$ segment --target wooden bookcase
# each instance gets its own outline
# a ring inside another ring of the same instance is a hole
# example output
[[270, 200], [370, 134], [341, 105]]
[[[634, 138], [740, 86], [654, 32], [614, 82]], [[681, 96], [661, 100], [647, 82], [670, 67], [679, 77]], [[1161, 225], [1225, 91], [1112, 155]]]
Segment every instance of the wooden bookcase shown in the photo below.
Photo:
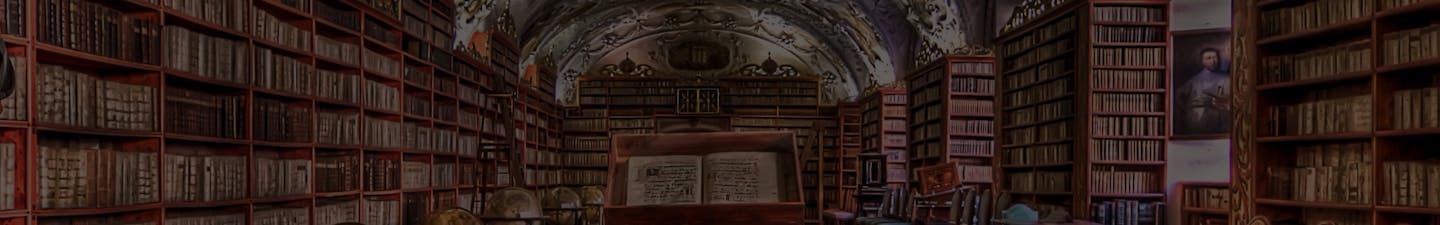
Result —
[[860, 158], [861, 148], [861, 116], [863, 109], [859, 104], [851, 103], [839, 105], [840, 113], [837, 117], [840, 123], [839, 127], [840, 133], [839, 163], [835, 166], [840, 171], [837, 175], [839, 190], [835, 194], [839, 205], [834, 208], [847, 212], [854, 212], [858, 209], [857, 196], [861, 187], [859, 171], [862, 162]]
[[566, 174], [565, 185], [578, 188], [584, 186], [605, 186], [605, 174], [608, 168], [610, 140], [606, 126], [607, 121], [604, 110], [587, 110], [576, 107], [567, 107], [565, 111], [563, 131], [563, 145], [566, 159], [564, 163]]
[[[1162, 0], [1149, 1], [1074, 0], [1022, 6], [1016, 12], [1030, 12], [1012, 17], [998, 40], [999, 84], [1000, 119], [998, 163], [1002, 172], [997, 185], [1012, 196], [1012, 202], [1038, 206], [1042, 216], [1064, 211], [1072, 218], [1103, 223], [1130, 222], [1152, 215], [1165, 195], [1163, 189], [1167, 125], [1166, 116], [1169, 109], [1167, 89], [1169, 70], [1167, 59], [1170, 43], [1168, 35], [1169, 2]], [[1120, 216], [1116, 214], [1138, 214], [1142, 216]], [[1122, 212], [1118, 208], [1135, 210]]]
[[553, 96], [544, 94], [539, 90], [523, 84], [517, 88], [520, 93], [516, 95], [518, 99], [514, 108], [515, 126], [517, 137], [517, 146], [520, 150], [523, 168], [522, 173], [525, 179], [525, 185], [536, 190], [541, 190], [561, 185], [561, 173], [563, 172], [561, 144], [561, 115], [560, 106]]
[[[788, 132], [745, 132], [741, 133], [691, 133], [644, 135], [619, 135], [615, 137], [616, 148], [612, 153], [612, 169], [609, 177], [611, 185], [608, 189], [604, 209], [606, 224], [634, 224], [639, 225], [680, 224], [800, 224], [805, 220], [801, 215], [804, 205], [800, 192], [799, 182], [800, 178], [798, 158], [794, 135]], [[777, 152], [777, 176], [779, 183], [779, 202], [767, 203], [724, 203], [691, 205], [631, 206], [626, 203], [628, 163], [633, 156], [685, 155], [702, 155], [717, 152]]]
[[883, 178], [877, 183], [868, 185], [905, 190], [910, 176], [905, 139], [909, 137], [906, 125], [908, 96], [905, 82], [895, 82], [883, 86], [862, 97], [865, 110], [862, 116], [862, 145], [865, 153], [875, 153], [884, 155]]
[[[495, 66], [452, 50], [454, 3], [437, 0], [212, 1], [217, 9], [185, 8], [173, 3], [197, 3], [202, 1], [127, 0], [119, 1], [79, 0], [62, 2], [86, 7], [86, 11], [51, 12], [49, 6], [60, 1], [13, 0], [4, 2], [8, 21], [3, 39], [19, 70], [17, 93], [1, 102], [0, 141], [14, 145], [0, 148], [13, 167], [5, 174], [9, 201], [0, 206], [0, 224], [74, 224], [118, 222], [140, 224], [192, 221], [256, 223], [298, 217], [317, 223], [367, 220], [367, 214], [385, 213], [385, 224], [417, 224], [426, 212], [445, 207], [475, 207], [479, 184], [492, 179], [480, 171], [504, 157], [481, 157], [480, 149], [504, 149], [511, 130], [488, 129], [508, 116], [488, 93], [497, 92]], [[63, 206], [53, 205], [51, 176], [60, 170], [42, 168], [61, 153], [94, 152], [93, 171], [127, 171], [135, 175], [92, 175], [90, 184], [116, 184], [110, 188], [138, 188], [146, 199], [129, 199]], [[115, 111], [129, 120], [93, 124], [58, 117], [79, 117], [85, 114], [45, 111], [58, 105], [48, 95], [79, 92], [90, 87], [135, 89], [131, 92], [90, 92], [99, 101], [112, 94], [131, 106], [100, 109], [95, 112]], [[411, 162], [419, 176], [410, 188], [380, 188], [363, 186], [369, 178], [359, 174], [367, 158]], [[80, 29], [81, 20], [107, 20], [116, 24], [89, 23], [121, 31], [118, 21], [149, 21], [148, 37], [129, 40], [144, 41], [149, 48], [126, 51], [140, 56], [122, 55], [118, 48], [140, 43], [122, 43], [98, 29]], [[208, 197], [180, 196], [193, 188], [176, 185], [184, 171], [167, 160], [190, 158], [220, 172], [204, 173], [215, 194]], [[86, 79], [103, 85], [59, 91], [52, 77]], [[347, 46], [341, 53], [320, 49], [320, 40]], [[71, 36], [88, 44], [66, 43], [50, 36]], [[303, 167], [306, 172], [278, 172], [286, 165]], [[411, 24], [427, 29], [423, 35], [405, 30]], [[56, 27], [60, 20], [73, 21], [69, 31]], [[325, 173], [330, 168], [344, 168], [355, 173]], [[387, 94], [361, 93], [382, 88], [394, 90]], [[388, 121], [386, 126], [370, 127], [369, 121]], [[383, 128], [386, 141], [371, 140]], [[340, 182], [334, 187], [320, 188], [322, 182]], [[201, 42], [212, 43], [200, 51]]]
[[[1440, 166], [1432, 162], [1440, 156], [1432, 151], [1439, 128], [1436, 90], [1440, 80], [1433, 71], [1440, 65], [1440, 47], [1435, 41], [1440, 3], [1433, 1], [1269, 1], [1246, 6], [1263, 15], [1249, 15], [1253, 20], [1235, 21], [1246, 30], [1236, 32], [1253, 34], [1256, 41], [1245, 43], [1256, 57], [1236, 63], [1265, 69], [1249, 74], [1254, 87], [1255, 111], [1247, 112], [1255, 116], [1255, 141], [1241, 144], [1253, 147], [1257, 162], [1281, 162], [1248, 165], [1254, 179], [1253, 199], [1234, 199], [1238, 201], [1254, 201], [1257, 215], [1276, 223], [1332, 220], [1339, 224], [1435, 224], [1440, 223], [1440, 179]], [[1310, 17], [1306, 24], [1292, 24], [1289, 18], [1274, 16], [1279, 14]], [[1336, 58], [1334, 62], [1314, 62], [1307, 59]]]
[[[946, 164], [958, 164], [958, 174], [961, 178], [961, 184], [989, 188], [994, 180], [993, 168], [994, 110], [994, 56], [948, 56], [942, 59], [924, 66], [907, 76], [908, 115], [906, 128], [910, 131], [907, 139], [911, 187], [920, 187], [920, 177], [915, 172], [917, 168]], [[917, 207], [928, 212], [913, 212], [916, 217], [921, 214], [936, 216], [949, 214], [949, 204], [941, 202], [921, 204], [917, 202]], [[952, 218], [910, 218], [917, 221], [944, 220], [948, 221]]]
[[1228, 223], [1228, 219], [1230, 203], [1229, 184], [1225, 183], [1203, 182], [1182, 182], [1177, 184], [1174, 192], [1180, 200], [1181, 206], [1181, 224], [1188, 225], [1215, 225]]

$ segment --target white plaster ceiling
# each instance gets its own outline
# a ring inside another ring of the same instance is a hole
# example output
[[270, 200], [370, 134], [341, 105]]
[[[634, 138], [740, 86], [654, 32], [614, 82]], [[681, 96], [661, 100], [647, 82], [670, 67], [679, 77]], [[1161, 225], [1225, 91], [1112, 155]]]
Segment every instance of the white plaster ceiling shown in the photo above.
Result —
[[962, 48], [990, 35], [989, 0], [456, 0], [459, 9], [456, 46], [464, 46], [473, 32], [497, 29], [510, 33], [522, 42], [523, 64], [551, 62], [563, 79], [557, 79], [557, 97], [568, 96], [573, 76], [594, 76], [600, 67], [625, 62], [646, 64], [660, 71], [685, 72], [679, 76], [706, 76], [706, 71], [685, 71], [667, 67], [664, 56], [667, 42], [700, 39], [734, 48], [729, 61], [722, 71], [731, 71], [747, 64], [762, 64], [767, 59], [795, 67], [805, 76], [831, 76], [827, 86], [832, 99], [853, 99], [868, 85], [888, 83], [904, 76], [906, 70]]

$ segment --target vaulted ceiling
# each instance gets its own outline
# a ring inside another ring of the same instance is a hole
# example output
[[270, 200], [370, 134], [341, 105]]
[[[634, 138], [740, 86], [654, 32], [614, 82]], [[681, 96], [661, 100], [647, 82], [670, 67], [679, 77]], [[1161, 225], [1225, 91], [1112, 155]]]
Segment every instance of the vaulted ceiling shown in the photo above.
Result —
[[562, 78], [557, 81], [557, 97], [569, 96], [569, 87], [577, 76], [613, 76], [624, 71], [605, 71], [621, 65], [643, 65], [655, 73], [630, 75], [669, 76], [722, 76], [767, 63], [791, 66], [794, 75], [824, 77], [828, 92], [826, 96], [836, 100], [853, 98], [872, 83], [890, 83], [920, 62], [928, 62], [942, 55], [955, 53], [968, 45], [982, 44], [991, 36], [989, 0], [456, 0], [460, 8], [456, 45], [464, 46], [474, 32], [494, 29], [509, 33], [520, 40], [525, 64], [552, 64]]

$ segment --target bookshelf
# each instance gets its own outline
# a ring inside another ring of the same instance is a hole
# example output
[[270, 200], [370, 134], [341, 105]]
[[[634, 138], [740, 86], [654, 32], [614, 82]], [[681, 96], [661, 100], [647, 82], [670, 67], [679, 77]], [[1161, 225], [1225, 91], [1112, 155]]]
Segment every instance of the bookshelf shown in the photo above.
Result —
[[[403, 0], [410, 10], [400, 15], [400, 0], [198, 0], [184, 1], [14, 0], [4, 2], [6, 53], [16, 58], [21, 86], [13, 96], [0, 102], [0, 152], [9, 168], [0, 181], [7, 186], [0, 200], [0, 222], [11, 224], [218, 224], [243, 223], [326, 224], [371, 221], [375, 224], [418, 224], [426, 212], [449, 206], [474, 207], [485, 166], [497, 162], [478, 153], [488, 147], [507, 148], [510, 129], [486, 129], [508, 117], [487, 93], [496, 93], [494, 66], [450, 49], [451, 23], [455, 6], [449, 1]], [[405, 37], [402, 21], [431, 28], [425, 38]], [[406, 50], [410, 41], [427, 47], [423, 55]], [[59, 5], [75, 6], [75, 11], [50, 10]]]
[[865, 111], [862, 118], [862, 144], [864, 148], [863, 152], [881, 154], [885, 158], [881, 173], [880, 179], [876, 180], [867, 179], [866, 183], [873, 186], [905, 190], [908, 185], [909, 173], [907, 158], [906, 141], [908, 133], [905, 122], [908, 115], [906, 106], [909, 99], [905, 82], [895, 82], [880, 87], [861, 98]]
[[[907, 76], [907, 115], [906, 129], [910, 131], [906, 140], [908, 147], [908, 168], [919, 168], [945, 164], [957, 164], [962, 185], [977, 186], [987, 190], [993, 182], [994, 96], [994, 56], [948, 56], [919, 69]], [[919, 218], [922, 214], [934, 216], [950, 214], [947, 206], [919, 208], [928, 212], [912, 212], [917, 218], [910, 219], [928, 221], [937, 219], [948, 221], [952, 218]], [[911, 187], [919, 187], [920, 176], [912, 169], [909, 176]]]
[[856, 103], [839, 104], [840, 112], [838, 116], [840, 133], [839, 142], [839, 163], [834, 166], [840, 169], [836, 177], [840, 188], [835, 194], [839, 204], [835, 208], [845, 212], [855, 212], [859, 208], [855, 197], [859, 194], [861, 186], [859, 170], [862, 163], [860, 158], [861, 148], [861, 116], [863, 109]]
[[1197, 182], [1182, 182], [1176, 185], [1175, 192], [1179, 197], [1181, 205], [1181, 223], [1187, 225], [1204, 225], [1227, 224], [1230, 204], [1229, 183]]
[[577, 188], [587, 186], [604, 186], [608, 168], [610, 140], [608, 135], [606, 115], [603, 109], [594, 109], [588, 110], [577, 107], [566, 107], [565, 111], [563, 144], [565, 161], [561, 164], [565, 167], [565, 178], [563, 182], [566, 186]]
[[1000, 107], [997, 111], [1001, 116], [999, 144], [1000, 188], [1013, 196], [1012, 201], [1039, 205], [1042, 216], [1064, 212], [1077, 219], [1107, 224], [1164, 220], [1155, 213], [1163, 209], [1166, 128], [1168, 70], [1166, 55], [1170, 41], [1168, 37], [1168, 1], [1125, 1], [1091, 0], [1087, 1], [1060, 1], [1050, 5], [1035, 5], [1049, 8], [1020, 8], [1034, 13], [1014, 16], [1001, 35], [996, 58], [999, 64]]
[[529, 88], [529, 84], [521, 84], [518, 88], [514, 107], [512, 108], [515, 122], [516, 146], [521, 154], [522, 175], [526, 186], [536, 190], [541, 190], [562, 185], [562, 173], [565, 169], [561, 144], [561, 112], [559, 103], [555, 101], [553, 95], [546, 95], [537, 89]]
[[1255, 186], [1248, 190], [1253, 199], [1234, 199], [1257, 205], [1254, 213], [1271, 221], [1309, 223], [1320, 220], [1332, 220], [1339, 224], [1440, 224], [1440, 197], [1434, 196], [1437, 180], [1434, 175], [1440, 168], [1431, 161], [1440, 156], [1426, 149], [1434, 144], [1437, 111], [1434, 106], [1438, 79], [1432, 71], [1440, 54], [1435, 43], [1435, 12], [1440, 11], [1440, 5], [1432, 1], [1281, 1], [1242, 6], [1250, 11], [1263, 14], [1246, 14], [1254, 19], [1236, 21], [1243, 32], [1256, 34], [1253, 41], [1239, 47], [1255, 52], [1253, 59], [1237, 62], [1265, 68], [1242, 76], [1254, 85], [1252, 114], [1256, 115], [1253, 141], [1236, 143], [1254, 150], [1254, 159], [1262, 162], [1280, 160], [1286, 163], [1251, 165], [1239, 164]]

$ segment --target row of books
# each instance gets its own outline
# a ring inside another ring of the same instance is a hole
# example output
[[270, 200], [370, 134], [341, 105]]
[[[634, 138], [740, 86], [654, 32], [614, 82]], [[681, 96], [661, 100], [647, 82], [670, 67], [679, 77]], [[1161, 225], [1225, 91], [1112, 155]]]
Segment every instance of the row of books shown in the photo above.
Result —
[[1093, 48], [1092, 58], [1095, 65], [1110, 66], [1139, 66], [1164, 65], [1167, 58], [1164, 47], [1126, 47], [1122, 48]]
[[431, 185], [431, 172], [430, 163], [425, 162], [402, 160], [401, 163], [401, 188], [408, 189], [430, 187]]
[[1267, 117], [1270, 122], [1268, 129], [1271, 135], [1304, 135], [1353, 132], [1365, 132], [1370, 131], [1372, 126], [1371, 101], [1369, 94], [1356, 96], [1320, 99], [1323, 94], [1312, 93], [1307, 96], [1306, 101], [1291, 105], [1281, 105], [1273, 106], [1267, 109]]
[[342, 192], [359, 190], [361, 163], [359, 153], [354, 151], [324, 151], [316, 153], [315, 162], [315, 191], [319, 193]]
[[[252, 7], [250, 12], [254, 12], [255, 29], [250, 32], [258, 39], [265, 40], [287, 47], [294, 49], [311, 49], [313, 36], [311, 30], [303, 29], [280, 18], [258, 7]], [[313, 44], [318, 50], [319, 44]]]
[[124, 12], [93, 1], [85, 0], [57, 0], [45, 1], [35, 7], [39, 14], [37, 24], [39, 32], [37, 41], [68, 49], [127, 61], [153, 65], [158, 65], [160, 61], [159, 53], [161, 30], [160, 24], [156, 20], [132, 17]]
[[216, 0], [201, 0], [197, 1], [164, 1], [164, 7], [175, 10], [188, 16], [221, 26], [229, 27], [229, 29], [238, 30], [245, 33], [245, 3], [240, 3], [240, 1]]
[[361, 54], [360, 47], [356, 43], [339, 40], [323, 35], [316, 35], [315, 38], [314, 54], [317, 56], [334, 60], [351, 65], [359, 65]]
[[993, 122], [988, 120], [950, 120], [948, 130], [949, 133], [953, 135], [961, 134], [972, 135], [983, 135], [988, 136], [995, 131], [994, 130]]
[[606, 123], [604, 119], [566, 119], [563, 126], [565, 130], [590, 131], [604, 131]]
[[364, 79], [365, 85], [361, 90], [365, 90], [365, 106], [392, 111], [400, 111], [400, 88], [394, 87], [378, 81], [368, 79]]
[[[30, 105], [29, 103], [30, 85], [15, 85], [11, 97], [0, 99], [0, 120], [29, 120]], [[23, 56], [12, 56], [10, 62], [14, 67], [13, 73], [14, 79], [18, 81], [26, 81], [30, 80], [30, 74], [28, 58]]]
[[1091, 168], [1089, 189], [1091, 193], [1106, 193], [1110, 194], [1129, 193], [1163, 193], [1160, 186], [1162, 175], [1151, 171], [1127, 171], [1116, 166], [1095, 165]]
[[951, 71], [951, 75], [993, 75], [995, 72], [993, 63], [983, 62], [954, 62], [949, 65], [949, 70]]
[[200, 212], [167, 212], [164, 225], [248, 225], [245, 212]]
[[255, 183], [252, 191], [254, 197], [272, 197], [302, 195], [310, 192], [312, 168], [309, 160], [301, 158], [285, 158], [273, 151], [266, 152], [256, 151], [254, 159], [254, 176]]
[[1109, 43], [1120, 42], [1132, 43], [1137, 42], [1143, 43], [1164, 42], [1167, 37], [1169, 29], [1165, 27], [1145, 26], [1119, 26], [1093, 25], [1092, 30], [1091, 39], [1096, 42], [1105, 42]]
[[[762, 88], [744, 89], [734, 88], [726, 89], [726, 94], [731, 95], [817, 95], [819, 90], [813, 87], [807, 88], [777, 88], [769, 87], [767, 88]], [[622, 92], [618, 89], [611, 89], [612, 94]]]
[[1393, 128], [1398, 130], [1403, 129], [1428, 128], [1440, 127], [1440, 87], [1430, 87], [1418, 89], [1400, 90], [1394, 92], [1393, 106], [1392, 110], [1394, 111]]
[[608, 149], [610, 146], [609, 138], [605, 137], [588, 137], [568, 135], [564, 137], [566, 143], [564, 144], [567, 148], [582, 149]]
[[1433, 25], [1384, 34], [1382, 46], [1385, 54], [1383, 58], [1385, 65], [1392, 65], [1427, 59], [1440, 58], [1440, 25]]
[[607, 171], [603, 170], [571, 170], [563, 173], [562, 182], [563, 184], [572, 185], [602, 185], [606, 184], [609, 177]]
[[111, 140], [48, 137], [41, 137], [38, 141], [37, 176], [39, 200], [38, 207], [42, 209], [97, 208], [154, 203], [160, 201], [158, 157], [154, 150], [136, 151], [121, 149], [122, 143]]
[[1006, 126], [1012, 126], [1029, 125], [1041, 121], [1049, 121], [1055, 119], [1074, 115], [1074, 101], [1070, 99], [1066, 99], [1042, 104], [1036, 106], [1017, 109], [1008, 113], [1008, 118], [1005, 118]]
[[1093, 89], [1127, 89], [1131, 90], [1144, 89], [1164, 89], [1165, 79], [1162, 75], [1162, 71], [1154, 70], [1122, 70], [1096, 69], [1091, 72], [1091, 85]]
[[390, 47], [397, 48], [401, 45], [401, 34], [398, 32], [393, 32], [380, 22], [370, 18], [366, 18], [367, 21], [364, 24], [364, 34], [369, 39], [379, 42], [384, 45], [389, 45]]
[[1071, 138], [1072, 132], [1071, 120], [1064, 120], [1036, 126], [1013, 129], [1003, 131], [1005, 135], [1005, 145], [1019, 145], [1054, 141], [1058, 141]]
[[0, 177], [0, 187], [5, 187], [0, 189], [0, 210], [8, 210], [17, 208], [17, 202], [26, 196], [22, 196], [16, 187], [20, 180], [15, 174], [20, 164], [19, 160], [26, 157], [19, 154], [16, 143], [6, 142], [0, 142], [0, 173], [4, 173]]
[[573, 171], [554, 169], [536, 169], [524, 168], [525, 184], [533, 186], [540, 185], [549, 185], [562, 184], [563, 180], [564, 174], [573, 172]]
[[166, 131], [168, 132], [201, 136], [240, 139], [246, 138], [245, 128], [246, 100], [244, 95], [219, 95], [173, 87], [167, 87], [165, 102]]
[[365, 207], [364, 218], [365, 224], [370, 225], [401, 225], [401, 202], [397, 199], [388, 199], [383, 197], [371, 196], [364, 198], [363, 206]]
[[525, 148], [524, 153], [524, 157], [527, 165], [550, 165], [559, 166], [566, 158], [568, 154], [564, 154], [547, 150], [543, 150], [534, 148]]
[[393, 78], [400, 78], [399, 76], [403, 74], [401, 61], [370, 49], [366, 49], [364, 52], [364, 67], [369, 71], [374, 72], [378, 72], [378, 75]]
[[1372, 192], [1370, 187], [1374, 180], [1372, 165], [1373, 161], [1369, 156], [1370, 146], [1365, 142], [1353, 142], [1351, 143], [1315, 144], [1297, 146], [1295, 151], [1296, 163], [1294, 167], [1274, 166], [1266, 168], [1269, 175], [1267, 181], [1270, 197], [1275, 197], [1299, 201], [1365, 204], [1372, 202]]
[[1108, 161], [1146, 161], [1150, 162], [1165, 161], [1164, 154], [1165, 143], [1161, 140], [1125, 140], [1103, 139], [1091, 140], [1091, 145], [1090, 154], [1091, 160]]
[[360, 222], [360, 203], [357, 199], [342, 198], [338, 199], [323, 199], [317, 200], [314, 210], [315, 224], [337, 224], [349, 222]]
[[313, 134], [311, 114], [313, 110], [309, 105], [297, 105], [278, 100], [263, 98], [255, 98], [252, 102], [252, 137], [257, 140], [288, 142], [308, 142], [312, 141]]
[[1013, 192], [1068, 192], [1070, 189], [1070, 180], [1072, 176], [1071, 172], [1061, 172], [1038, 171], [1034, 172], [1019, 172], [1006, 174], [1007, 178], [1009, 190]]
[[671, 95], [675, 94], [675, 89], [671, 87], [665, 86], [663, 87], [636, 87], [614, 88], [610, 88], [608, 92], [611, 94], [620, 95]]
[[[814, 96], [794, 96], [784, 97], [762, 96], [725, 96], [723, 99], [723, 104], [728, 105], [753, 106], [811, 106], [819, 104], [819, 98]], [[668, 96], [666, 97], [672, 101], [666, 104], [673, 104], [674, 96]], [[618, 104], [625, 104], [623, 103], [615, 103]]]
[[333, 111], [321, 110], [316, 115], [316, 143], [342, 145], [360, 145], [360, 113], [357, 111]]
[[1068, 143], [1061, 143], [1063, 144], [1045, 145], [1006, 149], [1001, 151], [1000, 159], [1001, 165], [1030, 165], [1051, 164], [1072, 162], [1072, 152]]
[[151, 131], [155, 129], [156, 91], [154, 87], [116, 82], [99, 78], [60, 66], [42, 64], [39, 68], [40, 79], [36, 81], [39, 91], [37, 111], [39, 122], [80, 127], [124, 130]]
[[990, 115], [994, 113], [994, 100], [962, 99], [956, 99], [949, 102], [950, 112], [953, 115]]
[[949, 155], [970, 155], [989, 156], [993, 154], [994, 150], [994, 142], [989, 140], [961, 140], [951, 139], [950, 144], [948, 149]]
[[1160, 117], [1095, 117], [1091, 125], [1091, 134], [1099, 136], [1158, 136], [1165, 135], [1165, 125], [1166, 121]]
[[1102, 7], [1096, 7], [1093, 9], [1092, 20], [1097, 21], [1116, 21], [1139, 22], [1165, 22], [1167, 17], [1165, 8], [1159, 7], [1129, 6], [1106, 6]]
[[1093, 95], [1094, 102], [1092, 103], [1091, 110], [1097, 112], [1159, 112], [1163, 111], [1165, 106], [1163, 105], [1165, 98], [1164, 94], [1134, 93], [1098, 93]]
[[310, 209], [305, 206], [298, 206], [298, 209], [293, 206], [272, 206], [260, 205], [255, 207], [255, 214], [253, 216], [251, 224], [256, 225], [305, 225], [310, 224]]
[[[417, 17], [413, 15], [406, 15], [404, 20], [402, 22], [403, 31], [412, 35], [429, 40], [425, 36], [429, 34], [430, 26], [426, 21]], [[408, 9], [410, 7], [404, 7]]]
[[1382, 9], [1390, 9], [1402, 7], [1421, 2], [1424, 2], [1424, 0], [1380, 0]]
[[311, 0], [261, 0], [263, 1], [267, 1], [280, 4], [284, 6], [289, 7], [298, 11], [302, 12], [306, 12], [310, 11]]
[[1189, 187], [1187, 186], [1183, 194], [1184, 198], [1183, 201], [1186, 207], [1194, 207], [1208, 209], [1229, 209], [1230, 205], [1230, 193], [1228, 188], [1218, 187]]
[[310, 223], [309, 207], [295, 207], [273, 206], [262, 206], [255, 207], [252, 219], [252, 224], [257, 225], [304, 225]]
[[430, 95], [419, 96], [411, 94], [403, 95], [403, 112], [423, 117], [432, 117], [434, 106], [430, 99]]
[[1374, 13], [1374, 0], [1317, 0], [1305, 2], [1294, 6], [1261, 11], [1260, 24], [1261, 37], [1267, 37], [1299, 32], [1368, 16]]
[[1034, 85], [1038, 82], [1054, 82], [1057, 77], [1072, 75], [1073, 70], [1075, 65], [1072, 58], [1066, 57], [1061, 57], [1054, 60], [1045, 62], [1018, 72], [1013, 72], [1005, 74], [1005, 90], [1011, 91]]
[[26, 6], [27, 0], [5, 0], [1, 6], [0, 4], [0, 11], [3, 11], [3, 19], [0, 19], [0, 32], [10, 35], [22, 37], [26, 36], [26, 32], [27, 10]]
[[401, 160], [395, 159], [390, 159], [368, 156], [364, 158], [364, 175], [366, 178], [364, 184], [366, 191], [383, 191], [401, 189], [401, 178]]
[[312, 13], [317, 19], [325, 21], [353, 31], [360, 30], [360, 14], [354, 11], [346, 10], [331, 4], [340, 4], [335, 2], [320, 1], [313, 5], [315, 8]]
[[609, 154], [601, 152], [599, 153], [567, 153], [565, 156], [564, 165], [571, 166], [600, 167], [608, 166], [609, 162]]
[[[1010, 58], [1020, 54], [1029, 54], [1025, 50], [1029, 49], [1036, 45], [1048, 42], [1067, 34], [1067, 38], [1074, 34], [1070, 32], [1076, 29], [1076, 17], [1067, 14], [1051, 23], [1046, 24], [1027, 33], [1024, 36], [1013, 41], [1001, 44], [1001, 48], [1006, 53], [1005, 58]], [[1004, 68], [1015, 68], [1012, 64]]]
[[403, 78], [404, 80], [421, 86], [425, 86], [431, 83], [433, 76], [429, 71], [427, 71], [419, 65], [411, 64], [407, 64], [403, 66]]
[[1055, 99], [1064, 96], [1074, 94], [1074, 89], [1073, 80], [1067, 77], [1059, 79], [1018, 91], [1010, 93], [1005, 98], [1006, 102], [1005, 107], [1011, 107], [1022, 106]]
[[248, 83], [250, 55], [248, 53], [250, 42], [211, 36], [182, 27], [173, 26], [165, 26], [163, 31], [166, 45], [164, 66], [171, 70], [183, 72], [210, 79], [235, 83]]
[[325, 69], [316, 69], [316, 83], [315, 96], [336, 100], [345, 103], [360, 103], [362, 94], [361, 83], [361, 79], [359, 75], [352, 72], [347, 72], [333, 71]]
[[962, 78], [952, 78], [950, 85], [950, 91], [953, 93], [969, 93], [978, 94], [993, 95], [995, 91], [994, 88], [994, 83], [993, 79], [985, 79], [979, 78], [966, 77]]
[[315, 73], [311, 65], [299, 59], [277, 53], [267, 48], [260, 48], [256, 50], [256, 73], [254, 77], [253, 84], [257, 87], [275, 90], [279, 90], [302, 95], [310, 95], [313, 88], [310, 82], [312, 76]]
[[163, 186], [166, 191], [164, 197], [167, 202], [203, 202], [242, 199], [247, 198], [247, 159], [245, 155], [221, 155], [206, 149], [202, 146], [192, 145], [170, 144], [166, 150], [176, 150], [165, 153]]
[[1166, 209], [1164, 202], [1144, 202], [1133, 200], [1112, 200], [1091, 204], [1092, 218], [1096, 223], [1103, 225], [1157, 225], [1166, 224], [1164, 217], [1164, 213]]
[[1068, 57], [1061, 57], [1061, 55], [1070, 54], [1076, 49], [1075, 42], [1071, 41], [1056, 41], [1030, 49], [1026, 53], [1019, 55], [1012, 59], [1003, 61], [1005, 68], [1018, 68], [1054, 61], [1058, 59]]
[[1360, 71], [1369, 71], [1372, 67], [1372, 51], [1369, 40], [1365, 39], [1294, 54], [1266, 57], [1262, 59], [1264, 72], [1261, 76], [1262, 83], [1275, 83], [1320, 78], [1330, 76], [1340, 75], [1344, 73]]
[[1383, 184], [1387, 194], [1384, 204], [1389, 205], [1436, 208], [1440, 206], [1440, 162], [1431, 160], [1427, 161], [1403, 161], [1383, 163], [1381, 168], [1385, 178]]
[[403, 193], [402, 206], [403, 208], [399, 215], [406, 215], [402, 218], [391, 217], [391, 220], [399, 219], [403, 220], [400, 224], [424, 224], [428, 218], [430, 205], [428, 200], [431, 196], [431, 194], [423, 192], [415, 192], [411, 193]]

